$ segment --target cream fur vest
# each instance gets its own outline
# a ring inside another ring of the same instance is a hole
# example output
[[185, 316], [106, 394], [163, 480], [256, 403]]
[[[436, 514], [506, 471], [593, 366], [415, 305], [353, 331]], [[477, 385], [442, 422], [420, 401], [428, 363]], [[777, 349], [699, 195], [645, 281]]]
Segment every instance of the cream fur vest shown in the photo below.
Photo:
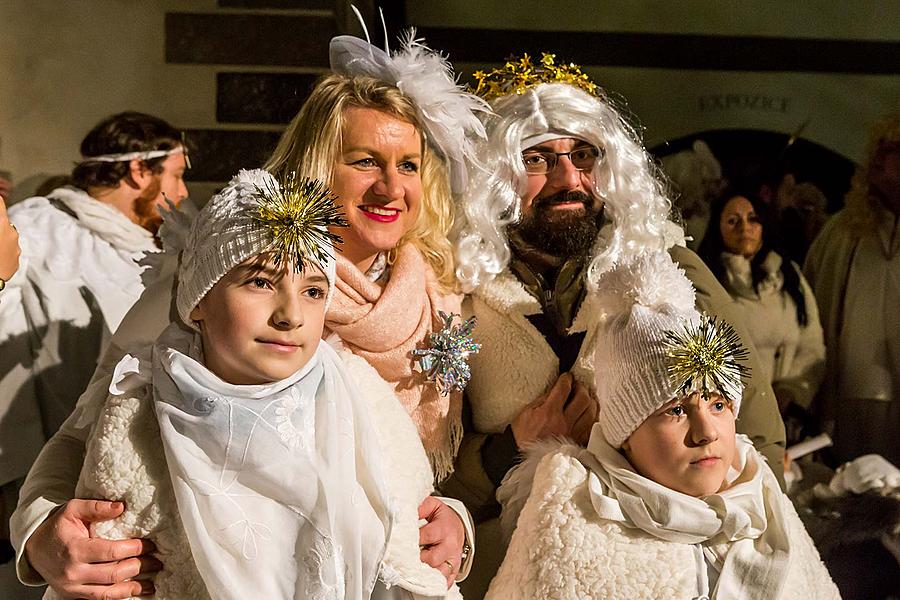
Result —
[[[559, 359], [543, 336], [526, 317], [542, 312], [541, 305], [508, 269], [464, 300], [463, 307], [464, 317], [477, 316], [477, 324], [474, 334], [476, 341], [482, 344], [482, 350], [469, 358], [472, 376], [465, 392], [472, 406], [475, 429], [480, 433], [498, 433], [503, 431], [522, 409], [548, 390], [559, 376]], [[592, 332], [585, 339], [572, 370], [575, 377], [589, 388], [593, 389], [593, 371], [591, 363]], [[570, 331], [595, 331], [595, 327], [587, 327], [587, 318], [592, 312], [589, 298], [583, 302]], [[497, 376], [497, 373], [514, 373], [515, 377]]]
[[[110, 388], [119, 392], [108, 397], [88, 441], [84, 465], [76, 490], [76, 497], [125, 501], [126, 513], [114, 520], [94, 524], [93, 534], [106, 539], [150, 538], [156, 545], [165, 569], [155, 577], [156, 599], [203, 599], [209, 596], [193, 561], [189, 545], [180, 521], [153, 408], [148, 366], [147, 373], [121, 375], [118, 366]], [[462, 599], [455, 584], [448, 592], [443, 574], [419, 561], [418, 505], [432, 492], [432, 471], [415, 427], [389, 386], [366, 361], [348, 352], [339, 352], [348, 373], [358, 381], [360, 389], [366, 390], [377, 435], [383, 449], [389, 490], [396, 517], [381, 570], [381, 579], [389, 586], [399, 586], [416, 598]], [[55, 598], [51, 590], [45, 598]]]
[[[489, 590], [486, 600], [686, 599], [697, 598], [699, 593], [696, 560], [692, 545], [666, 542], [648, 534], [599, 517], [592, 505], [588, 488], [588, 471], [576, 457], [585, 449], [566, 444], [540, 459], [535, 473], [530, 495], [520, 515], [505, 559]], [[840, 596], [805, 529], [787, 497], [782, 494], [789, 520], [788, 529], [793, 544], [787, 583], [780, 597], [785, 600], [802, 599], [839, 600]]]

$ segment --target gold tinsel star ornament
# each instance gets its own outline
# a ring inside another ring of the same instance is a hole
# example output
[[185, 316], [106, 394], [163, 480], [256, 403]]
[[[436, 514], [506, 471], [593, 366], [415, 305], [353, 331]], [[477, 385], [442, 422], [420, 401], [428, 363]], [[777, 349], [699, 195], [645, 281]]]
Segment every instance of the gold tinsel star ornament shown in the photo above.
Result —
[[259, 204], [253, 219], [269, 239], [267, 251], [273, 253], [275, 265], [291, 263], [295, 272], [302, 272], [306, 258], [321, 264], [334, 259], [333, 250], [334, 246], [342, 243], [342, 238], [331, 231], [329, 227], [348, 227], [344, 215], [336, 205], [336, 196], [320, 180], [298, 179], [295, 173], [291, 172], [279, 183], [269, 179], [256, 187]]
[[749, 376], [749, 368], [741, 363], [750, 355], [730, 324], [702, 314], [697, 324], [687, 322], [681, 330], [666, 332], [667, 371], [681, 396], [698, 390], [708, 400], [711, 393], [717, 392], [732, 402], [739, 402], [743, 386], [743, 380]]

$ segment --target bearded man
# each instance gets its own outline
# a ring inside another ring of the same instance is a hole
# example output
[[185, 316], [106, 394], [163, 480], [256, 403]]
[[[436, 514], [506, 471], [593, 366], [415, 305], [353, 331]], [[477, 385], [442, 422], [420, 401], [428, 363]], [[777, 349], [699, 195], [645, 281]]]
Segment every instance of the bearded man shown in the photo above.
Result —
[[176, 203], [188, 195], [183, 179], [187, 158], [180, 131], [157, 117], [129, 111], [106, 118], [92, 129], [81, 143], [81, 159], [72, 170], [71, 185], [56, 189], [45, 197], [31, 197], [11, 207], [7, 215], [20, 234], [21, 251], [20, 268], [0, 296], [0, 490], [0, 538], [7, 538], [6, 525], [16, 504], [18, 489], [40, 449], [66, 419], [90, 379], [103, 346], [144, 289], [140, 259], [158, 250], [154, 236], [162, 220], [157, 209], [167, 197]]
[[[636, 134], [601, 91], [572, 65], [555, 66], [552, 55], [546, 55], [538, 66], [528, 59], [510, 60], [502, 70], [476, 76], [495, 113], [487, 118], [483, 173], [477, 174], [462, 202], [463, 217], [457, 244], [457, 276], [469, 294], [463, 310], [477, 317], [476, 339], [483, 347], [471, 360], [472, 378], [465, 392], [471, 418], [461, 446], [455, 474], [443, 489], [466, 503], [479, 525], [476, 534], [479, 546], [471, 576], [462, 586], [465, 596], [482, 597], [506, 550], [500, 538], [496, 489], [527, 447], [552, 436], [567, 436], [585, 445], [598, 410], [589, 385], [594, 378], [591, 352], [593, 324], [598, 317], [589, 294], [601, 273], [626, 256], [667, 249], [696, 286], [698, 308], [729, 320], [741, 335], [744, 330], [735, 304], [699, 258], [684, 246], [683, 231], [667, 219], [671, 206], [653, 164]], [[753, 377], [747, 388], [738, 431], [747, 433], [778, 474], [782, 471], [784, 429], [773, 394], [766, 379]], [[761, 373], [754, 352], [749, 365], [754, 373]]]

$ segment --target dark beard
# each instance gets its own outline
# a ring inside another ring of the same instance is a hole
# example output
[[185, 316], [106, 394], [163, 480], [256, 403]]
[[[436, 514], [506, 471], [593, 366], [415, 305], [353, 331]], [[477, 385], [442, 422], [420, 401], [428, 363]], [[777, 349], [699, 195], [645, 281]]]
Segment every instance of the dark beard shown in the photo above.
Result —
[[[522, 217], [517, 224], [510, 226], [511, 232], [515, 233], [529, 246], [555, 257], [565, 259], [573, 256], [586, 255], [598, 234], [602, 221], [602, 207], [596, 207], [593, 199], [587, 194], [577, 191], [565, 191], [542, 199], [534, 204], [530, 214]], [[552, 205], [579, 201], [584, 205], [584, 210], [553, 210]]]
[[162, 218], [159, 213], [156, 203], [156, 200], [160, 192], [161, 182], [155, 177], [152, 182], [133, 203], [133, 210], [138, 220], [138, 224], [149, 231], [156, 236], [162, 223]]

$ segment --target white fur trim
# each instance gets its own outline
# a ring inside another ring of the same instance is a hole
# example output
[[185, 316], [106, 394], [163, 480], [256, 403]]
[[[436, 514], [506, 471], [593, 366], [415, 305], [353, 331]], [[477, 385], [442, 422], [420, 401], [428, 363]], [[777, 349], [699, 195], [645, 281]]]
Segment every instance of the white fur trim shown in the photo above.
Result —
[[500, 519], [504, 537], [507, 547], [519, 517], [530, 495], [538, 467], [543, 458], [551, 453], [560, 452], [571, 453], [579, 447], [571, 440], [561, 438], [551, 437], [532, 444], [525, 449], [523, 460], [511, 469], [506, 475], [496, 493], [497, 500], [502, 505], [502, 511]]
[[[464, 317], [475, 315], [478, 320], [476, 338], [483, 350], [470, 358], [472, 377], [466, 391], [472, 407], [474, 424], [477, 431], [483, 433], [500, 433], [507, 427], [523, 408], [549, 389], [558, 377], [559, 360], [541, 333], [528, 321], [527, 316], [541, 312], [540, 305], [511, 273], [505, 271], [465, 300], [463, 304]], [[577, 379], [592, 390], [593, 382], [590, 353], [592, 333], [586, 337], [572, 371]], [[579, 323], [586, 320], [579, 315], [585, 311], [586, 303], [581, 308], [574, 322]], [[515, 378], [497, 377], [497, 373], [517, 373]]]

